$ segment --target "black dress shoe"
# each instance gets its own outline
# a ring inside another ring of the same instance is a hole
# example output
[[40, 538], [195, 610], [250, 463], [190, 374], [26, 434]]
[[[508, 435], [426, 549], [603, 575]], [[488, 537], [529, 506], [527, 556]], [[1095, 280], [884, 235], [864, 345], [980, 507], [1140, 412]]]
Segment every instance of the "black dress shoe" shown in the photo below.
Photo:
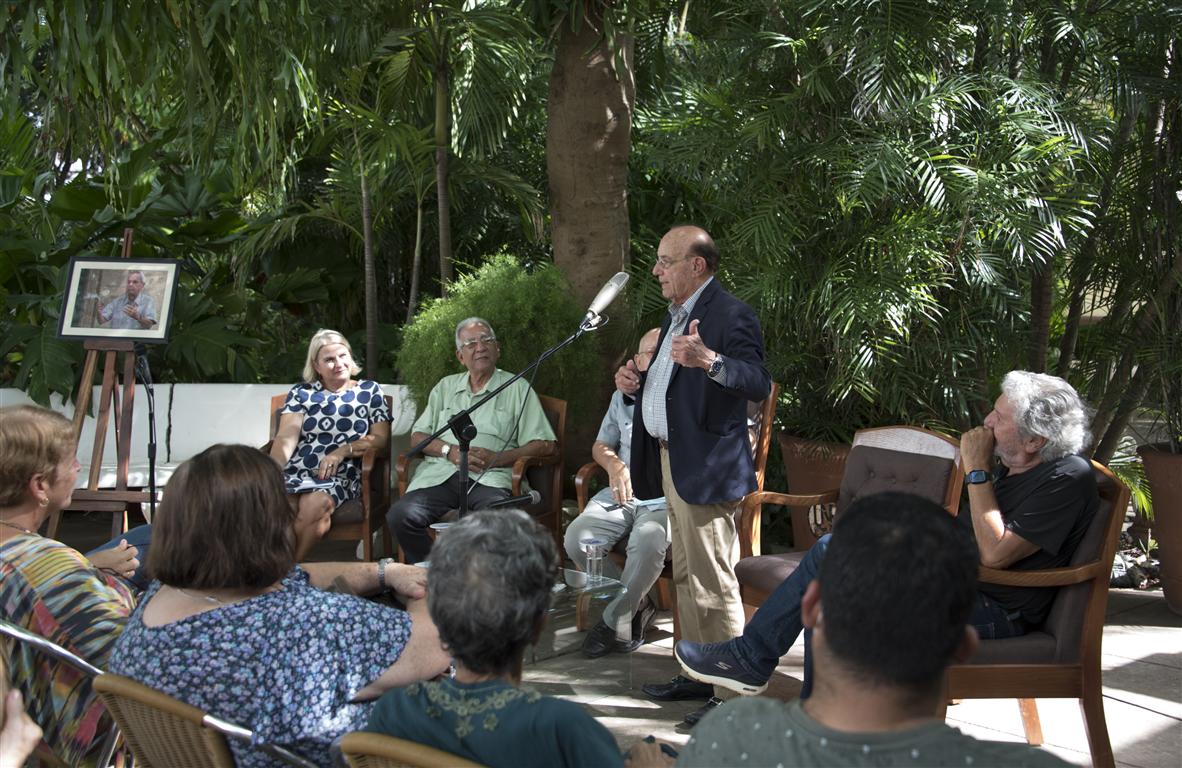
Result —
[[644, 644], [646, 631], [651, 624], [656, 612], [656, 607], [648, 597], [634, 615], [631, 621], [631, 639], [627, 642], [617, 639], [613, 647], [614, 651], [618, 653], [631, 653]]
[[677, 675], [667, 683], [645, 684], [641, 690], [652, 699], [667, 701], [699, 699], [709, 699], [713, 693], [713, 686], [691, 680], [681, 675]]
[[706, 715], [723, 703], [723, 700], [712, 696], [703, 706], [689, 713], [683, 718], [682, 725], [692, 728]]
[[617, 643], [616, 632], [601, 620], [587, 633], [582, 645], [582, 652], [585, 657], [593, 659], [601, 657], [611, 652]]

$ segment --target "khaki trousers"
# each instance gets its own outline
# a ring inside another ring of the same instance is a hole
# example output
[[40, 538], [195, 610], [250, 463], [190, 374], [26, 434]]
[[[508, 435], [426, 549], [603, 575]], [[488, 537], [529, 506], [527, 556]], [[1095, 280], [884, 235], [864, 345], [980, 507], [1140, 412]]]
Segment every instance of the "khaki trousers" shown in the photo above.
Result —
[[[673, 483], [668, 451], [663, 446], [660, 451], [663, 489], [667, 502], [672, 554], [672, 572], [683, 639], [698, 642], [717, 642], [729, 640], [742, 634], [745, 620], [739, 585], [734, 569], [740, 552], [735, 518], [741, 501], [702, 505], [689, 504], [678, 495]], [[737, 695], [716, 685], [715, 695], [724, 700]]]

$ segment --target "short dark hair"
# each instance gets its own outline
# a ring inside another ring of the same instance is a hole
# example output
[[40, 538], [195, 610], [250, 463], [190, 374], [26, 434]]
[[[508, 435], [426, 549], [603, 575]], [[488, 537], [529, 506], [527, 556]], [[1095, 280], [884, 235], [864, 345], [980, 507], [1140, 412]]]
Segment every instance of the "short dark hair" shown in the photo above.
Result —
[[526, 647], [532, 642], [542, 619], [547, 612], [558, 565], [557, 551], [551, 534], [521, 509], [476, 512], [447, 529], [433, 545], [428, 576], [428, 611], [451, 655], [474, 673], [503, 674], [514, 669]]
[[273, 459], [254, 447], [221, 444], [212, 446], [181, 465], [169, 480], [154, 526], [147, 566], [153, 576], [169, 586], [201, 589], [262, 588], [287, 575], [295, 563], [295, 508], [289, 503], [280, 469]]
[[873, 684], [887, 684], [922, 694], [940, 683], [945, 668], [964, 636], [964, 628], [976, 596], [978, 557], [976, 546], [968, 531], [936, 503], [914, 495], [893, 492], [871, 495], [857, 500], [838, 517], [818, 576], [824, 617], [822, 625], [825, 644], [847, 669]]

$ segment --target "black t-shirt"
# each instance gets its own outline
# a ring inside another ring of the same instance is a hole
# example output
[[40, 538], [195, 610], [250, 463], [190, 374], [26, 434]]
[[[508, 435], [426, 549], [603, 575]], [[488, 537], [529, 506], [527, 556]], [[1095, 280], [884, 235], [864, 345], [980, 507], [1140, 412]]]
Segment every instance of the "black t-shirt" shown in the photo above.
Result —
[[[1025, 472], [1010, 477], [1006, 466], [1000, 466], [994, 477], [994, 491], [1007, 529], [1039, 547], [1037, 552], [1011, 565], [1008, 570], [1033, 570], [1067, 566], [1098, 508], [1099, 500], [1094, 472], [1089, 462], [1078, 455], [1069, 455], [1037, 466]], [[979, 591], [995, 600], [1009, 612], [1020, 611], [1024, 622], [1038, 626], [1045, 620], [1056, 592], [1056, 587], [1020, 587], [980, 583]], [[971, 512], [966, 502], [960, 515], [971, 528]]]

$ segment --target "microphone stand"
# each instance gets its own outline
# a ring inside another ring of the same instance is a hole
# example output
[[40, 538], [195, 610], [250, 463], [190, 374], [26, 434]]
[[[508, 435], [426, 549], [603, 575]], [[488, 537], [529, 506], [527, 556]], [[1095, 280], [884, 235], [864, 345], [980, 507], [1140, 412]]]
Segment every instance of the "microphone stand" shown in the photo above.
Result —
[[148, 458], [149, 503], [148, 522], [152, 522], [155, 516], [157, 499], [156, 478], [155, 474], [156, 470], [157, 440], [154, 386], [144, 345], [137, 343], [135, 347], [136, 355], [136, 370], [145, 390], [148, 407], [148, 424], [149, 428], [147, 454]]
[[527, 366], [470, 407], [457, 413], [444, 425], [412, 448], [407, 454], [408, 460], [422, 453], [426, 446], [446, 432], [450, 430], [456, 439], [459, 447], [458, 467], [460, 476], [462, 492], [457, 516], [461, 519], [468, 513], [469, 453], [470, 444], [478, 434], [470, 415], [483, 406], [502, 391], [523, 377], [557, 352], [573, 343], [587, 331], [596, 330], [604, 323], [603, 316], [596, 314], [585, 319], [574, 333], [558, 344], [543, 352]]

